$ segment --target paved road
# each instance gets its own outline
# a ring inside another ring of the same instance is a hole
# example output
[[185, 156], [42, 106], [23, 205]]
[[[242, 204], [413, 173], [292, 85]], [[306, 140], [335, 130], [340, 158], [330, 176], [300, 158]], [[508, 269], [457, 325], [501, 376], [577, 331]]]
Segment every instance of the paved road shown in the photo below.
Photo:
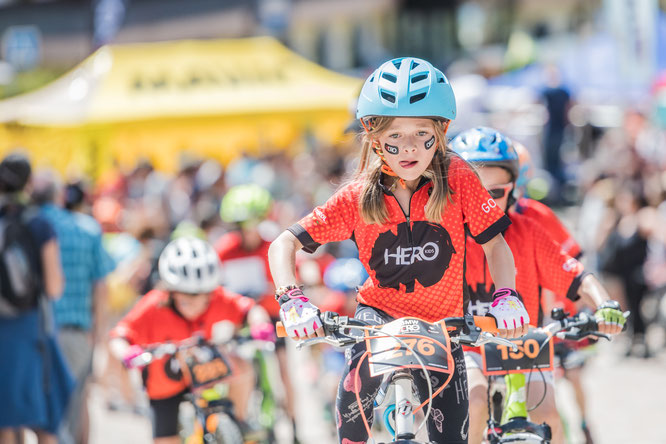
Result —
[[[589, 423], [596, 436], [596, 444], [666, 444], [666, 435], [663, 431], [663, 424], [666, 420], [666, 350], [650, 360], [623, 357], [624, 343], [620, 338], [612, 344], [600, 344], [598, 356], [588, 365], [584, 378], [589, 400]], [[91, 444], [145, 443], [150, 441], [150, 425], [146, 418], [127, 413], [113, 412], [106, 410], [99, 392], [92, 398], [92, 435]], [[299, 393], [300, 403], [298, 411], [302, 426], [300, 432], [303, 443], [333, 444], [333, 430], [324, 417], [320, 397], [314, 395], [313, 386], [317, 381], [316, 371], [307, 364], [307, 352], [297, 352], [294, 356], [295, 367], [302, 370], [298, 380], [301, 384]], [[558, 397], [563, 413], [573, 425], [578, 423], [577, 414], [568, 385], [565, 381], [557, 383]], [[580, 444], [581, 440], [573, 438], [572, 444]]]

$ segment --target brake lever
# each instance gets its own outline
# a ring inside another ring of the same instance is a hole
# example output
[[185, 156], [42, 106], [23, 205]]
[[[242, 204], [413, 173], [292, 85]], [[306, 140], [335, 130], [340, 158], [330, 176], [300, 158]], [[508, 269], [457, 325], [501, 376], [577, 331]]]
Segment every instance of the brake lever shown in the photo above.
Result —
[[485, 343], [490, 342], [507, 346], [511, 348], [514, 352], [518, 350], [518, 345], [510, 340], [496, 336], [491, 333], [487, 332], [482, 332], [478, 341], [477, 342], [477, 346]]
[[339, 342], [331, 339], [328, 337], [317, 337], [319, 338], [314, 338], [302, 340], [298, 341], [296, 345], [296, 349], [299, 350], [306, 346], [315, 345], [321, 343], [325, 343], [336, 346]]
[[348, 337], [338, 339], [334, 339], [329, 336], [314, 338], [303, 340], [298, 341], [296, 345], [297, 350], [299, 350], [305, 346], [315, 345], [321, 343], [326, 343], [333, 346], [338, 347], [343, 347], [349, 345], [358, 343], [364, 340], [364, 337], [360, 337], [356, 338]]

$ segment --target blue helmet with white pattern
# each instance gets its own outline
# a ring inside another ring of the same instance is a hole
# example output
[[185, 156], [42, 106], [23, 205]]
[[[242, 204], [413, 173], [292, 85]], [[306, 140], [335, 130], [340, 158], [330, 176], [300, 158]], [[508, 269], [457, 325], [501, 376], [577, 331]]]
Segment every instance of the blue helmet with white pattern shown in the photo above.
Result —
[[495, 166], [504, 168], [512, 174], [512, 180], [515, 181], [519, 178], [519, 158], [511, 140], [494, 129], [486, 127], [476, 127], [462, 132], [449, 142], [449, 147], [467, 161], [471, 163], [479, 163], [485, 166]]
[[409, 117], [418, 117], [453, 120], [456, 116], [456, 105], [455, 98], [451, 85], [444, 74], [427, 61], [417, 58], [406, 57], [394, 59], [384, 63], [368, 77], [363, 86], [358, 100], [356, 117], [360, 119], [376, 116]]

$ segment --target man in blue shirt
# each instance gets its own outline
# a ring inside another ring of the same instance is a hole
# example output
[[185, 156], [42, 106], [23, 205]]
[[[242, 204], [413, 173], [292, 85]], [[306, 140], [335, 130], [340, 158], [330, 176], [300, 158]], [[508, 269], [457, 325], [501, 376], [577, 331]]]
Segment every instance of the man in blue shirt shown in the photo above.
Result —
[[[104, 334], [102, 322], [107, 291], [105, 278], [114, 268], [113, 261], [102, 245], [102, 232], [99, 223], [90, 216], [81, 212], [84, 195], [82, 189], [70, 186], [63, 190], [55, 174], [50, 172], [43, 172], [35, 176], [33, 198], [40, 207], [40, 212], [51, 224], [58, 237], [65, 284], [63, 295], [54, 305], [55, 320], [59, 330], [58, 339], [77, 383], [76, 391], [71, 400], [67, 419], [61, 430], [60, 443], [87, 443], [88, 433], [87, 391], [86, 384], [92, 370], [93, 349], [96, 342]], [[61, 208], [60, 203], [66, 204], [67, 208]]]

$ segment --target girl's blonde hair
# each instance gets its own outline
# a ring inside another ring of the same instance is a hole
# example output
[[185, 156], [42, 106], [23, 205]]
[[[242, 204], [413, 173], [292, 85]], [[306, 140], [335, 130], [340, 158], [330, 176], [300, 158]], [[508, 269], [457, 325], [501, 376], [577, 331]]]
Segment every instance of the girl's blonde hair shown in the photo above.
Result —
[[[359, 164], [354, 176], [354, 180], [361, 181], [363, 185], [359, 203], [361, 216], [366, 224], [384, 224], [388, 219], [388, 213], [384, 201], [384, 194], [380, 186], [380, 181], [382, 177], [382, 159], [373, 151], [373, 141], [376, 141], [378, 136], [390, 126], [395, 117], [388, 117], [381, 116], [372, 118], [367, 132], [362, 135], [362, 150]], [[422, 175], [431, 180], [433, 184], [432, 192], [425, 207], [425, 214], [428, 221], [435, 223], [441, 223], [444, 210], [453, 193], [448, 184], [447, 175], [451, 157], [455, 154], [446, 146], [446, 131], [445, 124], [440, 120], [433, 120], [435, 136], [435, 153], [430, 164]]]

